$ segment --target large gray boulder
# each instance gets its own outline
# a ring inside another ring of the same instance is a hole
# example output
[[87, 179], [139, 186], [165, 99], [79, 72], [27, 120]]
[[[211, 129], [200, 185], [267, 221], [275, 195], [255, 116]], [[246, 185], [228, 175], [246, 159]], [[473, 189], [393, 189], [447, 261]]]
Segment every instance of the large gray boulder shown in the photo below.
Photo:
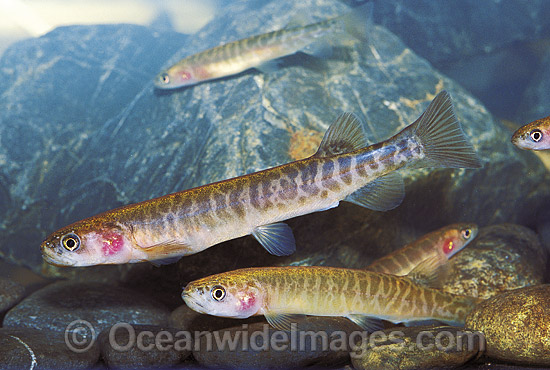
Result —
[[310, 155], [330, 123], [344, 110], [361, 116], [372, 142], [384, 140], [416, 119], [439, 90], [449, 90], [459, 119], [485, 165], [480, 170], [416, 169], [402, 171], [406, 181], [406, 199], [401, 206], [390, 212], [375, 212], [346, 203], [333, 210], [290, 220], [297, 242], [297, 254], [286, 258], [270, 257], [253, 238], [235, 240], [181, 260], [173, 279], [183, 282], [210, 273], [252, 265], [303, 263], [352, 266], [366, 266], [374, 254], [393, 249], [418, 236], [450, 222], [469, 221], [484, 225], [499, 222], [532, 223], [538, 198], [549, 194], [547, 173], [531, 154], [516, 150], [509, 141], [510, 133], [476, 99], [405, 46], [401, 40], [382, 26], [371, 27], [368, 44], [358, 44], [336, 50], [322, 71], [303, 67], [300, 57], [292, 59], [277, 72], [266, 74], [251, 70], [239, 75], [169, 92], [154, 91], [152, 81], [157, 71], [182, 57], [225, 42], [284, 27], [293, 15], [308, 12], [314, 21], [345, 13], [351, 9], [339, 2], [327, 0], [285, 1], [249, 4], [235, 3], [224, 7], [224, 17], [216, 19], [190, 37], [130, 25], [62, 27], [40, 38], [21, 42], [8, 49], [0, 60], [0, 248], [3, 257], [39, 270], [41, 265], [39, 241], [58, 227], [111, 208], [270, 167]]

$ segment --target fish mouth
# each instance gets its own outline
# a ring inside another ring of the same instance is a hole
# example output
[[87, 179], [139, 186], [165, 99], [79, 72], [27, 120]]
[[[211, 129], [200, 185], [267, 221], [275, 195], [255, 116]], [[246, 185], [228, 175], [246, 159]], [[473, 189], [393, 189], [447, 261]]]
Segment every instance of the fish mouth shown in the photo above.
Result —
[[66, 260], [61, 261], [59, 258], [54, 257], [51, 253], [46, 250], [42, 249], [42, 256], [45, 261], [49, 264], [58, 267], [71, 267], [76, 265], [76, 261], [72, 261]]

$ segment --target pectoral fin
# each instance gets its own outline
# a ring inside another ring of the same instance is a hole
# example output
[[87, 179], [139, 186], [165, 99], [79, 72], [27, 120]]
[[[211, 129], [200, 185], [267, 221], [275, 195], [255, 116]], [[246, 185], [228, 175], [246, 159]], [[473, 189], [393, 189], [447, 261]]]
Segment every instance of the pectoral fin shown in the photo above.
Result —
[[404, 198], [405, 193], [403, 180], [400, 175], [394, 172], [392, 172], [384, 176], [378, 178], [374, 180], [345, 198], [346, 201], [377, 211], [385, 211], [393, 209], [400, 205]]
[[273, 224], [265, 225], [256, 227], [252, 233], [252, 234], [265, 249], [271, 254], [279, 256], [284, 256], [293, 254], [296, 249], [295, 240], [292, 231], [288, 225], [284, 223], [275, 223]]
[[153, 245], [143, 249], [147, 256], [147, 261], [158, 267], [158, 266], [163, 265], [174, 263], [178, 261], [182, 256], [188, 254], [192, 249], [191, 247], [180, 242], [174, 240], [171, 240]]

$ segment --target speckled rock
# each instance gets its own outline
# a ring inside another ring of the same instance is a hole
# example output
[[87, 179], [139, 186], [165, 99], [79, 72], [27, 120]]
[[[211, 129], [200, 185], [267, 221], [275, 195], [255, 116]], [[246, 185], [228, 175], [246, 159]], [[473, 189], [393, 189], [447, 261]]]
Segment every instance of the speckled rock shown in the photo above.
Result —
[[192, 337], [175, 328], [155, 326], [119, 324], [101, 332], [98, 338], [98, 342], [102, 358], [110, 369], [138, 369], [167, 368], [180, 363], [190, 355], [193, 344]]
[[466, 318], [466, 326], [484, 333], [486, 340], [486, 355], [497, 360], [522, 364], [542, 366], [550, 366], [550, 284], [522, 288], [500, 294], [478, 305]]
[[45, 330], [40, 330], [24, 328], [2, 328], [0, 331], [0, 368], [4, 370], [19, 370], [23, 369], [44, 370], [50, 370], [54, 369], [65, 370], [89, 369], [99, 361], [99, 348], [97, 344], [92, 342], [90, 346], [84, 351], [74, 351], [66, 344], [63, 333]]
[[436, 327], [400, 327], [373, 333], [368, 339], [364, 341], [358, 349], [350, 353], [354, 369], [386, 370], [431, 369], [431, 368], [446, 369], [458, 367], [463, 365], [477, 356], [483, 346], [483, 337], [473, 331], [462, 328], [444, 326]]
[[[254, 3], [232, 2], [224, 6], [224, 17], [218, 17], [190, 37], [129, 25], [61, 27], [40, 38], [23, 41], [6, 50], [0, 61], [0, 195], [10, 201], [0, 204], [0, 255], [39, 271], [42, 263], [38, 247], [42, 239], [56, 228], [107, 209], [274, 166], [310, 155], [331, 122], [343, 111], [355, 112], [365, 121], [364, 128], [372, 143], [387, 138], [415, 120], [439, 91], [446, 89], [451, 95], [464, 130], [482, 158], [483, 170], [413, 169], [402, 171], [406, 184], [405, 203], [391, 212], [374, 212], [351, 204], [291, 221], [299, 251], [289, 258], [270, 257], [251, 237], [216, 246], [204, 257], [180, 260], [180, 276], [171, 275], [179, 284], [218, 271], [253, 265], [290, 264], [310, 259], [338, 266], [339, 251], [345, 246], [358, 251], [357, 261], [366, 264], [373, 251], [402, 244], [411, 236], [386, 230], [414, 230], [417, 235], [463, 219], [485, 225], [505, 221], [528, 223], [540, 197], [550, 194], [548, 173], [527, 153], [516, 151], [501, 125], [476, 99], [417, 55], [385, 27], [374, 25], [369, 32], [369, 46], [356, 44], [337, 49], [322, 72], [304, 67], [298, 58], [287, 60], [279, 71], [265, 74], [252, 70], [234, 76], [174, 91], [160, 92], [153, 89], [152, 80], [161, 67], [217, 44], [284, 27], [294, 15], [306, 12], [314, 21], [350, 12], [349, 7], [337, 0], [280, 0]], [[31, 150], [19, 143], [34, 142]]]
[[5, 278], [0, 278], [0, 315], [15, 305], [19, 301], [23, 298], [25, 292], [25, 288], [21, 285], [9, 279]]
[[485, 299], [505, 291], [531, 285], [542, 283], [546, 266], [546, 253], [540, 242], [536, 233], [523, 226], [511, 224], [501, 224], [481, 228], [479, 233], [475, 240], [466, 248], [449, 260], [450, 269], [441, 282], [444, 290], [451, 293], [468, 295]]
[[7, 313], [3, 323], [3, 327], [22, 327], [63, 332], [69, 327], [72, 331], [83, 330], [82, 335], [95, 338], [101, 331], [119, 322], [137, 324], [166, 325], [170, 312], [164, 305], [158, 303], [149, 297], [138, 292], [107, 284], [94, 283], [56, 282], [34, 293], [25, 299]]
[[[248, 368], [277, 369], [300, 368], [308, 366], [332, 366], [348, 363], [350, 346], [347, 338], [359, 328], [346, 319], [340, 318], [314, 317], [303, 317], [298, 322], [298, 331], [292, 334], [288, 331], [280, 331], [272, 328], [265, 322], [246, 324], [231, 328], [212, 332], [200, 338], [200, 349], [194, 349], [193, 356], [201, 365], [213, 368], [226, 368], [239, 369]], [[323, 336], [327, 342], [323, 344]]]

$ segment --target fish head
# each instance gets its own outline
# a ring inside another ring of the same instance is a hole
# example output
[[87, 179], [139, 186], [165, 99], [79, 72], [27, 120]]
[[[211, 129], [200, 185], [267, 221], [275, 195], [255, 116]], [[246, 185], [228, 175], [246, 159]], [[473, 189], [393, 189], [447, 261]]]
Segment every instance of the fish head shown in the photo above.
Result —
[[235, 278], [229, 274], [222, 274], [197, 280], [188, 284], [184, 289], [182, 293], [182, 297], [187, 306], [200, 313], [208, 314], [216, 316], [236, 318], [246, 318], [260, 313], [261, 310], [264, 305], [264, 295], [258, 282], [248, 279], [241, 280]]
[[534, 150], [545, 150], [550, 149], [550, 116], [545, 118], [537, 120], [519, 128], [512, 136], [511, 142], [517, 147], [521, 149]]
[[86, 266], [102, 264], [112, 264], [129, 262], [131, 259], [131, 244], [122, 229], [118, 226], [114, 224], [93, 222], [93, 220], [84, 220], [58, 230], [47, 237], [41, 244], [41, 249], [42, 255], [45, 261], [53, 265], [60, 266]]
[[450, 225], [444, 229], [437, 244], [447, 259], [450, 258], [469, 244], [478, 234], [478, 225], [471, 223], [462, 223]]
[[154, 83], [157, 88], [162, 89], [173, 89], [182, 87], [189, 86], [196, 84], [201, 81], [194, 68], [190, 65], [182, 64], [184, 65], [176, 65], [158, 74], [155, 79]]

